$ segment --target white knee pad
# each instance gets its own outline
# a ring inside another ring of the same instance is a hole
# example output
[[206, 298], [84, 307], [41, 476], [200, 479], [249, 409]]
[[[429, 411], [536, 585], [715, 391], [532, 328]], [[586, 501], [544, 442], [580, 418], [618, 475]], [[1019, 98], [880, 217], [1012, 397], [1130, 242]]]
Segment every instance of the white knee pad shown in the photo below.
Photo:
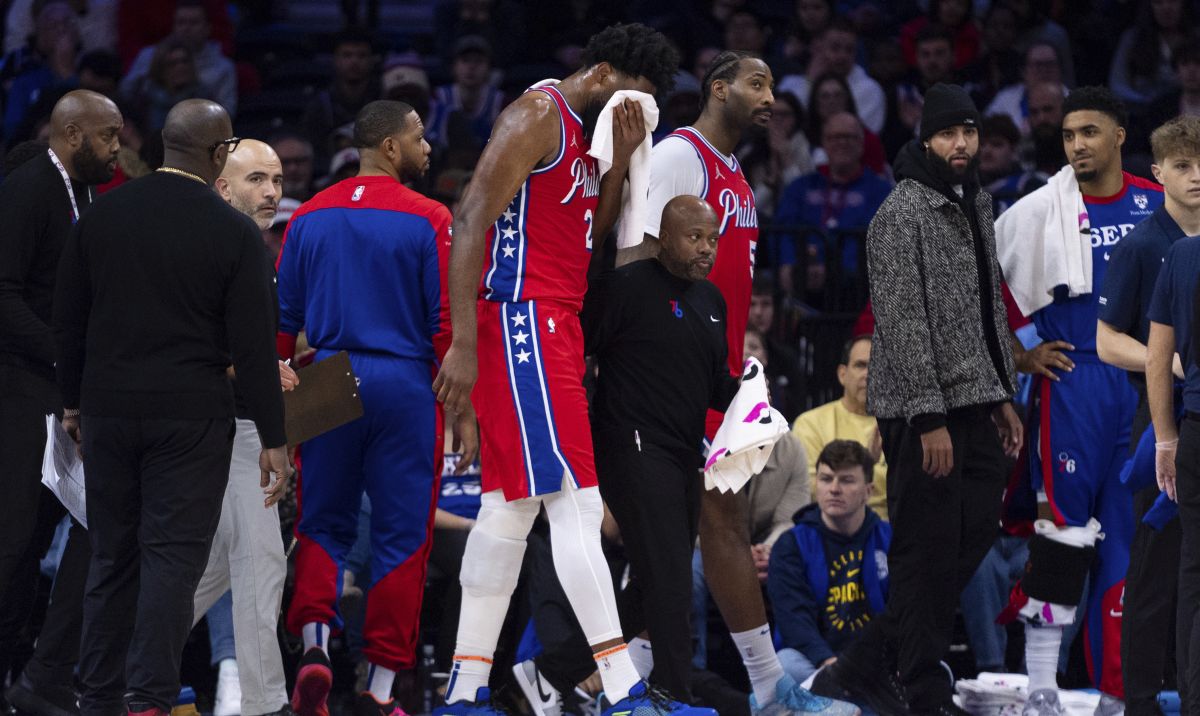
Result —
[[465, 592], [473, 596], [509, 595], [514, 590], [519, 577], [528, 534], [540, 507], [539, 501], [530, 499], [506, 503], [500, 490], [483, 494], [481, 509], [467, 542], [460, 571], [460, 582]]

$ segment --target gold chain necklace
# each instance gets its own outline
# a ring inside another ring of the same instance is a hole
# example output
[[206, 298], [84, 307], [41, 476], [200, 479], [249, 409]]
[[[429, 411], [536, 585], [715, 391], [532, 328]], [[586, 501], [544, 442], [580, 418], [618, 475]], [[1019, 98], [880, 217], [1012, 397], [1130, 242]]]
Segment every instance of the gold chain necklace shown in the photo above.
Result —
[[197, 175], [174, 167], [162, 166], [155, 171], [160, 172], [169, 173], [182, 176], [196, 181], [207, 186], [208, 182], [201, 177]]

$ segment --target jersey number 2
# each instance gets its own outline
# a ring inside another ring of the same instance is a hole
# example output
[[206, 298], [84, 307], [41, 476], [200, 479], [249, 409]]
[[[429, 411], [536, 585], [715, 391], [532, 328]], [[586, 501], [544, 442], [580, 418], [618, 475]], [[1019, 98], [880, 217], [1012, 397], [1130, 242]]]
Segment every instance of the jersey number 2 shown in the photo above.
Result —
[[593, 209], [587, 209], [584, 215], [584, 221], [586, 225], [586, 234], [585, 236], [586, 248], [590, 253], [593, 248]]

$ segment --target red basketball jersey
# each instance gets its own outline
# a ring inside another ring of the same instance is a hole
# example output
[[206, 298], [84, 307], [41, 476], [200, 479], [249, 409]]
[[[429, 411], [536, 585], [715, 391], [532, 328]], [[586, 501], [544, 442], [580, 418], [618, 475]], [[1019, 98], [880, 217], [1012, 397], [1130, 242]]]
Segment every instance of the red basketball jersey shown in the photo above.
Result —
[[691, 126], [674, 130], [672, 135], [683, 139], [692, 145], [704, 168], [705, 180], [704, 189], [700, 195], [714, 210], [719, 220], [720, 234], [715, 263], [707, 278], [718, 287], [727, 305], [727, 325], [728, 359], [731, 373], [741, 375], [743, 360], [743, 343], [748, 317], [758, 232], [758, 221], [753, 193], [736, 158], [731, 155], [728, 160]]
[[582, 121], [555, 87], [549, 86], [529, 91], [540, 91], [551, 97], [557, 106], [560, 120], [560, 149], [554, 161], [530, 174], [508, 206], [488, 232], [488, 250], [480, 293], [481, 298], [499, 302], [521, 302], [533, 300], [559, 300], [580, 311], [587, 286], [587, 270], [592, 250], [592, 224], [599, 200], [600, 178], [597, 161], [586, 153], [591, 145], [584, 135]]

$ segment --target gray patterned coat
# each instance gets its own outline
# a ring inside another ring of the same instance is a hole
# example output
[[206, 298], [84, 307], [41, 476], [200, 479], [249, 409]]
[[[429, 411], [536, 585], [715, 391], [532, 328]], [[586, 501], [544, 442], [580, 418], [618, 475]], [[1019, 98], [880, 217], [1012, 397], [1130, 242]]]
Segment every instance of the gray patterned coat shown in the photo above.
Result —
[[970, 223], [961, 207], [936, 190], [910, 178], [898, 183], [869, 224], [866, 244], [871, 298], [876, 319], [868, 383], [868, 410], [878, 418], [911, 418], [926, 414], [944, 414], [951, 409], [1010, 400], [1016, 379], [996, 253], [991, 195], [981, 189], [975, 197], [975, 206], [991, 270], [994, 319], [1008, 380], [1001, 382], [988, 351], [981, 318], [980, 284]]

